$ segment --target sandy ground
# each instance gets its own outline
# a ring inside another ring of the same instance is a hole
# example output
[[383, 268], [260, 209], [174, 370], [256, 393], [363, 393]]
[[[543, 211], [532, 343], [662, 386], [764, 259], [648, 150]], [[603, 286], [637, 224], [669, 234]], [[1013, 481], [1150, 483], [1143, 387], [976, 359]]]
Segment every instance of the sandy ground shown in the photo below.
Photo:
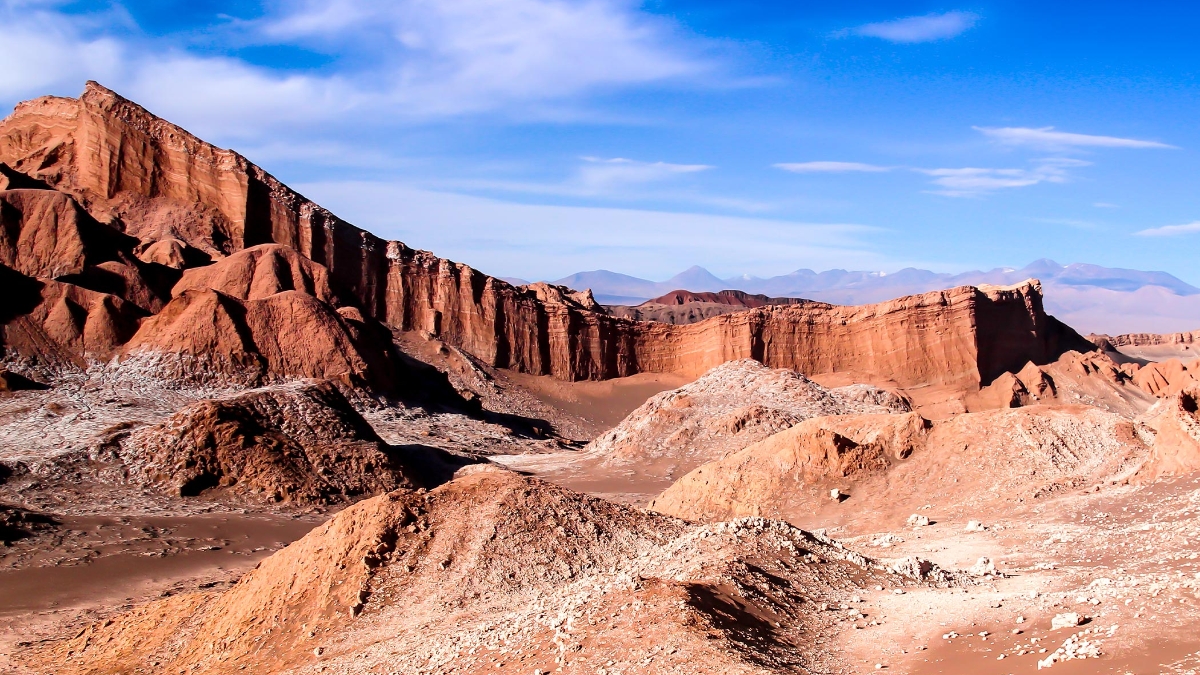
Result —
[[1132, 359], [1140, 362], [1157, 361], [1176, 359], [1186, 363], [1196, 359], [1199, 355], [1196, 345], [1182, 344], [1172, 344], [1168, 345], [1142, 346], [1121, 346], [1118, 351], [1122, 354]]
[[[1170, 479], [1148, 486], [1106, 486], [1098, 491], [1074, 491], [1038, 503], [977, 504], [977, 513], [941, 512], [935, 502], [922, 511], [934, 524], [918, 528], [898, 527], [893, 513], [839, 514], [837, 509], [823, 510], [796, 524], [807, 529], [828, 528], [828, 533], [870, 556], [880, 558], [923, 557], [949, 569], [969, 570], [986, 557], [1000, 574], [979, 577], [979, 585], [966, 589], [922, 589], [899, 594], [885, 590], [864, 595], [863, 602], [845, 607], [838, 642], [848, 672], [890, 671], [918, 675], [968, 672], [999, 675], [1037, 671], [1039, 661], [1057, 673], [1200, 673], [1200, 477]], [[580, 453], [567, 452], [533, 457], [498, 457], [503, 463], [583, 491], [643, 504], [647, 490], [632, 493], [621, 475], [600, 476], [580, 471]], [[1075, 658], [1048, 665], [1044, 661], [1069, 642], [1095, 647], [1096, 658]], [[1085, 620], [1079, 627], [1051, 629], [1053, 617], [1075, 611]], [[983, 531], [966, 531], [969, 520], [982, 521]]]
[[16, 644], [75, 634], [85, 626], [158, 597], [195, 590], [229, 585], [267, 556], [308, 532], [325, 517], [318, 514], [247, 514], [226, 512], [222, 513], [165, 515], [133, 513], [111, 516], [57, 517], [55, 528], [0, 548], [0, 672], [6, 672]]
[[[1071, 491], [1034, 503], [976, 504], [977, 512], [940, 511], [936, 497], [924, 511], [934, 524], [916, 529], [901, 527], [896, 513], [819, 511], [796, 526], [825, 530], [873, 558], [924, 557], [950, 569], [969, 569], [986, 556], [1001, 575], [983, 576], [970, 588], [867, 591], [830, 622], [830, 642], [846, 673], [873, 672], [1010, 674], [1034, 671], [1067, 642], [1093, 657], [1053, 663], [1054, 673], [1200, 673], [1200, 476], [1141, 486], [1106, 485], [1098, 491]], [[0, 550], [0, 672], [16, 644], [75, 633], [85, 625], [159, 596], [229, 584], [273, 551], [300, 537], [330, 513], [247, 512], [216, 503], [192, 502], [186, 507], [145, 494], [121, 504], [122, 495], [38, 489], [22, 496], [11, 483], [0, 490], [5, 501], [36, 509], [58, 521], [52, 528]], [[597, 471], [585, 454], [554, 438], [524, 438], [493, 422], [408, 409], [370, 411], [371, 424], [390, 442], [415, 442], [489, 455], [493, 461], [574, 489], [621, 502], [643, 505], [666, 486], [661, 480], [642, 480], [631, 470]], [[515, 377], [499, 385], [518, 388], [545, 406], [563, 410], [581, 427], [610, 425], [655, 393], [685, 382], [651, 376], [603, 383], [563, 384], [543, 378]], [[49, 410], [42, 400], [37, 406], [9, 404], [4, 411], [22, 420], [41, 420], [57, 434], [71, 428], [73, 410]], [[9, 448], [33, 449], [53, 439], [19, 443], [30, 423], [11, 429]], [[1053, 617], [1078, 612], [1085, 622], [1076, 627], [1051, 630]], [[986, 529], [966, 532], [967, 520], [980, 520]]]

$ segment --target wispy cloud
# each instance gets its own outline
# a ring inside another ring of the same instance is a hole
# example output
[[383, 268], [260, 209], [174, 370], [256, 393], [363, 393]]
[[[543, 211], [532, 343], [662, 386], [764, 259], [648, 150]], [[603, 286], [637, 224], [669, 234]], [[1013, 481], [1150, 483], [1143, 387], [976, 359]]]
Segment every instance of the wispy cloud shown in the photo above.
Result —
[[103, 79], [121, 73], [125, 49], [119, 40], [91, 33], [88, 23], [56, 12], [53, 3], [34, 3], [3, 0], [0, 4], [0, 97], [15, 97], [46, 94], [46, 86], [71, 81], [78, 87], [89, 77]]
[[1180, 236], [1200, 233], [1200, 221], [1195, 221], [1185, 224], [1164, 226], [1156, 228], [1146, 229], [1133, 233], [1138, 236], [1159, 237]]
[[834, 37], [843, 37], [851, 35], [878, 38], [897, 43], [920, 43], [948, 39], [958, 36], [976, 25], [981, 17], [976, 13], [960, 11], [951, 11], [943, 13], [934, 13], [866, 24], [836, 32]]
[[327, 54], [330, 60], [317, 70], [273, 70], [238, 58], [162, 48], [163, 43], [138, 33], [136, 26], [112, 18], [113, 9], [98, 13], [61, 11], [61, 2], [19, 2], [0, 0], [0, 98], [77, 90], [84, 79], [96, 79], [197, 132], [226, 141], [278, 134], [280, 125], [315, 127], [352, 116], [357, 124], [383, 124], [469, 114], [496, 114], [527, 119], [562, 118], [584, 116], [590, 96], [669, 82], [700, 87], [722, 82], [725, 72], [711, 42], [686, 32], [680, 25], [623, 0], [438, 0], [400, 0], [384, 3], [367, 0], [309, 0], [296, 3], [267, 3], [265, 16], [252, 20], [234, 20], [209, 28], [208, 39], [217, 47], [285, 46]]
[[1062, 225], [1074, 228], [1085, 229], [1091, 229], [1097, 227], [1096, 223], [1087, 220], [1068, 218], [1041, 218], [1031, 218], [1030, 221], [1058, 225]]
[[1098, 208], [1119, 208], [1119, 205], [1111, 203], [1105, 202], [1096, 202], [1092, 205]]
[[771, 166], [787, 171], [797, 173], [835, 173], [858, 172], [886, 172], [896, 168], [855, 162], [827, 161], [813, 161], [801, 163], [778, 163]]
[[1037, 160], [1031, 169], [1011, 168], [979, 168], [975, 167], [924, 169], [913, 170], [934, 177], [933, 183], [941, 188], [931, 193], [952, 197], [972, 197], [1003, 189], [1026, 187], [1043, 183], [1062, 183], [1069, 180], [1068, 168], [1088, 166], [1091, 162], [1070, 158], [1051, 157]]
[[265, 38], [296, 44], [315, 39], [350, 49], [366, 44], [381, 63], [374, 87], [389, 88], [388, 96], [411, 112], [456, 113], [484, 110], [515, 101], [535, 101], [567, 97], [599, 89], [628, 86], [693, 77], [711, 72], [715, 64], [701, 54], [700, 40], [684, 39], [677, 25], [619, 0], [597, 0], [582, 3], [563, 0], [404, 0], [382, 3], [371, 0], [310, 0], [293, 12], [261, 21], [261, 34]]
[[1124, 148], [1145, 149], [1176, 149], [1176, 146], [1154, 141], [1056, 131], [1054, 127], [1033, 128], [1015, 127], [994, 128], [977, 126], [973, 128], [1003, 144], [1027, 146], [1053, 150], [1082, 147]]
[[661, 279], [697, 263], [725, 276], [751, 268], [766, 274], [783, 274], [799, 266], [818, 267], [838, 266], [853, 269], [883, 269], [894, 264], [876, 249], [883, 229], [856, 223], [820, 223], [647, 209], [528, 204], [414, 187], [404, 183], [335, 181], [297, 185], [298, 189], [356, 224], [384, 236], [458, 260], [464, 260], [492, 274], [553, 279], [584, 269], [607, 268]]
[[645, 162], [622, 158], [605, 159], [594, 157], [583, 157], [585, 164], [579, 169], [578, 182], [584, 188], [595, 191], [604, 191], [623, 186], [658, 182], [684, 174], [690, 174], [708, 170], [715, 167], [699, 164], [678, 164], [663, 162]]

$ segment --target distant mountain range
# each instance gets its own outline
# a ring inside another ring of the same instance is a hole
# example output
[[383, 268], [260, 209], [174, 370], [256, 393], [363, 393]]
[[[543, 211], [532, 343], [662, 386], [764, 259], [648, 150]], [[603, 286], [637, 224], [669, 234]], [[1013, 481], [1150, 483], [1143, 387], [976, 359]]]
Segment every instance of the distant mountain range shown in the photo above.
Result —
[[[606, 270], [580, 272], [552, 282], [581, 290], [590, 288], [599, 302], [612, 305], [635, 305], [675, 290], [704, 291], [736, 290], [779, 297], [800, 297], [838, 304], [864, 304], [953, 286], [986, 284], [1009, 285], [1031, 277], [1042, 280], [1047, 310], [1081, 331], [1114, 334], [1130, 332], [1176, 332], [1200, 328], [1200, 289], [1164, 272], [1142, 271], [1079, 263], [1064, 265], [1042, 258], [1020, 269], [1005, 268], [952, 274], [909, 268], [894, 273], [836, 270], [817, 272], [805, 268], [786, 275], [764, 278], [747, 275], [723, 279], [696, 265], [660, 283]], [[513, 283], [524, 284], [524, 279], [508, 279]]]

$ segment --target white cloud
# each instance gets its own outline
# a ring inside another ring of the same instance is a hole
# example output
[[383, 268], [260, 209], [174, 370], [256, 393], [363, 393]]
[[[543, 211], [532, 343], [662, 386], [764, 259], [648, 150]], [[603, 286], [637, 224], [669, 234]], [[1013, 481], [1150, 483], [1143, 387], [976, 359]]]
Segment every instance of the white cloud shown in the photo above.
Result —
[[692, 164], [676, 164], [659, 161], [651, 163], [621, 158], [605, 159], [593, 157], [583, 157], [585, 163], [579, 170], [578, 181], [582, 187], [589, 191], [600, 192], [623, 186], [658, 182], [684, 174], [690, 174], [708, 170], [714, 168], [708, 165]]
[[779, 163], [772, 165], [776, 168], [795, 173], [833, 173], [856, 172], [886, 172], [895, 168], [855, 162], [825, 161], [814, 161], [801, 163]]
[[45, 94], [68, 83], [80, 88], [85, 80], [111, 78], [121, 73], [125, 50], [117, 40], [102, 36], [86, 35], [85, 27], [53, 10], [54, 3], [1, 1], [0, 6], [0, 98], [13, 98]]
[[1030, 218], [1031, 221], [1050, 224], [1063, 225], [1075, 228], [1084, 229], [1091, 229], [1096, 227], [1096, 223], [1087, 220], [1067, 218]]
[[146, 64], [117, 84], [102, 82], [144, 105], [154, 113], [181, 125], [202, 137], [220, 138], [224, 141], [258, 137], [265, 131], [279, 132], [289, 127], [328, 123], [378, 103], [375, 96], [362, 92], [338, 76], [315, 78], [299, 75], [276, 76], [235, 59], [221, 58], [198, 58], [182, 54], [161, 57]]
[[466, 261], [490, 274], [555, 279], [583, 269], [604, 268], [652, 277], [666, 277], [697, 263], [719, 274], [733, 274], [749, 268], [767, 274], [782, 274], [801, 266], [825, 268], [831, 265], [855, 269], [888, 268], [889, 261], [872, 249], [871, 240], [878, 238], [880, 229], [859, 224], [794, 222], [784, 220], [636, 209], [525, 204], [418, 188], [401, 183], [338, 181], [297, 185], [299, 190], [345, 218], [377, 234], [454, 259]]
[[700, 54], [700, 40], [682, 38], [674, 24], [639, 10], [636, 5], [622, 0], [596, 0], [581, 3], [562, 0], [404, 0], [388, 4], [364, 0], [339, 0], [334, 3], [312, 1], [294, 13], [265, 19], [258, 25], [264, 39], [300, 45], [311, 41], [370, 46], [381, 67], [366, 88], [386, 90], [394, 112], [401, 115], [454, 114], [493, 109], [509, 103], [543, 101], [575, 96], [592, 91], [694, 77], [711, 72], [715, 65]]
[[1195, 221], [1185, 224], [1164, 226], [1156, 228], [1146, 229], [1133, 233], [1138, 236], [1161, 237], [1168, 236], [1180, 236], [1200, 233], [1200, 221]]
[[1092, 205], [1098, 208], [1119, 208], [1119, 205], [1111, 203], [1105, 202], [1096, 202]]
[[1032, 146], [1047, 149], [1060, 149], [1080, 147], [1132, 148], [1139, 149], [1153, 148], [1160, 149], [1173, 149], [1177, 147], [1160, 142], [1057, 131], [1052, 127], [1035, 128], [1013, 127], [997, 128], [983, 127], [972, 127], [1003, 144]]
[[974, 27], [981, 17], [973, 12], [950, 11], [941, 14], [935, 13], [867, 24], [838, 32], [835, 36], [855, 35], [869, 37], [874, 37], [897, 43], [917, 43], [941, 40], [955, 37]]
[[1068, 168], [1088, 166], [1089, 162], [1077, 159], [1053, 157], [1038, 159], [1032, 169], [1000, 168], [980, 168], [972, 167], [958, 168], [914, 169], [916, 171], [934, 177], [933, 183], [941, 188], [932, 193], [953, 197], [964, 197], [977, 196], [1000, 189], [1026, 187], [1046, 182], [1053, 183], [1062, 183], [1069, 180]]
[[388, 124], [396, 121], [479, 113], [501, 113], [521, 117], [566, 117], [589, 95], [664, 82], [679, 82], [701, 87], [722, 79], [716, 59], [709, 57], [711, 42], [683, 33], [675, 23], [643, 11], [627, 0], [401, 0], [387, 4], [361, 0], [311, 1], [294, 10], [288, 6], [257, 21], [232, 21], [209, 30], [213, 43], [229, 45], [286, 45], [338, 55], [320, 71], [276, 72], [235, 58], [201, 56], [142, 39], [108, 13], [73, 14], [57, 11], [59, 2], [27, 3], [0, 0], [0, 97], [13, 98], [50, 91], [77, 92], [85, 79], [96, 79], [194, 131], [226, 141], [278, 134], [279, 126], [316, 126], [352, 116], [357, 124]]

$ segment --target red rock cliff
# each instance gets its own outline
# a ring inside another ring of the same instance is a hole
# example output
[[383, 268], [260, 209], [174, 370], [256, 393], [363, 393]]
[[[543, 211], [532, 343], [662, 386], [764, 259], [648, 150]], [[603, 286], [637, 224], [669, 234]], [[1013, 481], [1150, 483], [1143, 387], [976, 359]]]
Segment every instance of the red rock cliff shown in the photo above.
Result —
[[928, 382], [975, 386], [1032, 361], [1043, 363], [1082, 340], [1045, 315], [1036, 282], [1008, 289], [959, 288], [860, 307], [836, 307], [820, 303], [755, 309], [681, 327], [616, 319], [594, 310], [562, 288], [517, 288], [471, 268], [395, 242], [387, 242], [349, 224], [295, 192], [235, 152], [214, 147], [93, 82], [78, 99], [47, 97], [23, 103], [0, 126], [0, 160], [21, 175], [73, 196], [95, 219], [138, 239], [149, 254], [157, 242], [170, 242], [169, 261], [182, 260], [184, 245], [218, 259], [257, 245], [271, 243], [291, 247], [328, 270], [332, 291], [394, 329], [423, 331], [457, 346], [491, 365], [568, 380], [609, 378], [644, 372], [700, 373], [729, 359], [748, 358], [810, 374], [847, 369], [907, 385]]

